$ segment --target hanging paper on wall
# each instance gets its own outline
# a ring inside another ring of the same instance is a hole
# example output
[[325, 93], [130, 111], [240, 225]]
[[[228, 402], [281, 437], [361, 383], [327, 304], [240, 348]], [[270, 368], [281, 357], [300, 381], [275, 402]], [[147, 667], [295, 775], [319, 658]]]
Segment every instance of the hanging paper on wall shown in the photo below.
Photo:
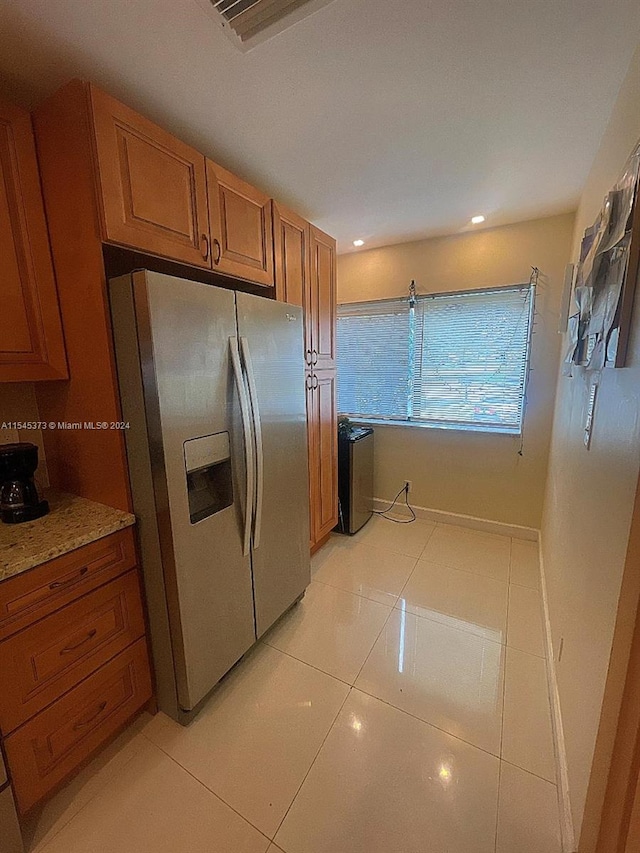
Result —
[[629, 159], [620, 179], [606, 197], [602, 210], [593, 225], [585, 231], [577, 268], [574, 295], [577, 311], [569, 321], [569, 329], [573, 339], [565, 357], [565, 362], [580, 365], [590, 370], [599, 370], [606, 366], [623, 366], [631, 312], [640, 255], [640, 212], [636, 203], [640, 168], [640, 142]]

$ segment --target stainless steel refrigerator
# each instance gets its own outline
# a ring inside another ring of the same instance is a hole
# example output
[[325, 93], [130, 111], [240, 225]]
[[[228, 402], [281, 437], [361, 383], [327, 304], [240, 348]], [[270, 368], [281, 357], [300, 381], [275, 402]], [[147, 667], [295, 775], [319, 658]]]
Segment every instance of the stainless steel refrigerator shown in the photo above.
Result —
[[138, 520], [159, 708], [180, 722], [187, 723], [216, 683], [303, 593], [310, 580], [308, 470], [304, 379], [302, 310], [297, 306], [144, 270], [109, 282], [117, 366], [134, 509]]

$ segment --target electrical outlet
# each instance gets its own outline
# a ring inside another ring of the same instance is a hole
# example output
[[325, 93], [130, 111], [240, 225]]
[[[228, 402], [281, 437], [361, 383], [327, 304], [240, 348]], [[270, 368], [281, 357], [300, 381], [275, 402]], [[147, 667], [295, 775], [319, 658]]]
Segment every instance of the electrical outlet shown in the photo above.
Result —
[[404, 486], [405, 490], [407, 493], [411, 492], [412, 488], [412, 481], [410, 480], [406, 480]]

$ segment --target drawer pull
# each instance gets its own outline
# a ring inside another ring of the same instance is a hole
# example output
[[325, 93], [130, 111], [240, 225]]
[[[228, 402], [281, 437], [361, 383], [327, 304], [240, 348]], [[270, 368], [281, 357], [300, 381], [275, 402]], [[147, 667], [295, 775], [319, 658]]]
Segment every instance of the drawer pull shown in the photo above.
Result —
[[95, 720], [105, 709], [107, 706], [107, 700], [101, 702], [96, 711], [87, 718], [79, 721], [74, 724], [73, 729], [75, 731], [85, 727]]
[[73, 575], [67, 579], [63, 581], [55, 581], [49, 585], [49, 589], [52, 590], [63, 588], [71, 585], [86, 574], [88, 571], [88, 567], [85, 566], [78, 572]]
[[67, 654], [77, 649], [95, 637], [97, 633], [97, 629], [92, 629], [84, 638], [77, 643], [71, 646], [67, 646], [60, 651], [60, 655]]

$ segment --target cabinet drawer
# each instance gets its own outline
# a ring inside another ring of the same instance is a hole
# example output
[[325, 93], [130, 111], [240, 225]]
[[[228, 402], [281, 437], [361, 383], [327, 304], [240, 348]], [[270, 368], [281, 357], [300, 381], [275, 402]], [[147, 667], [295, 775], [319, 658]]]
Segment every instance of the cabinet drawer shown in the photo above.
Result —
[[0, 640], [14, 633], [136, 565], [136, 556], [132, 528], [126, 528], [61, 556], [40, 566], [0, 583]]
[[4, 742], [19, 811], [24, 814], [69, 776], [107, 740], [121, 728], [152, 697], [151, 681], [145, 640], [141, 639], [59, 700], [8, 737]]
[[132, 571], [63, 608], [0, 644], [0, 671], [3, 675], [3, 689], [0, 695], [0, 727], [5, 735], [50, 704], [144, 634], [145, 626], [137, 571]]

